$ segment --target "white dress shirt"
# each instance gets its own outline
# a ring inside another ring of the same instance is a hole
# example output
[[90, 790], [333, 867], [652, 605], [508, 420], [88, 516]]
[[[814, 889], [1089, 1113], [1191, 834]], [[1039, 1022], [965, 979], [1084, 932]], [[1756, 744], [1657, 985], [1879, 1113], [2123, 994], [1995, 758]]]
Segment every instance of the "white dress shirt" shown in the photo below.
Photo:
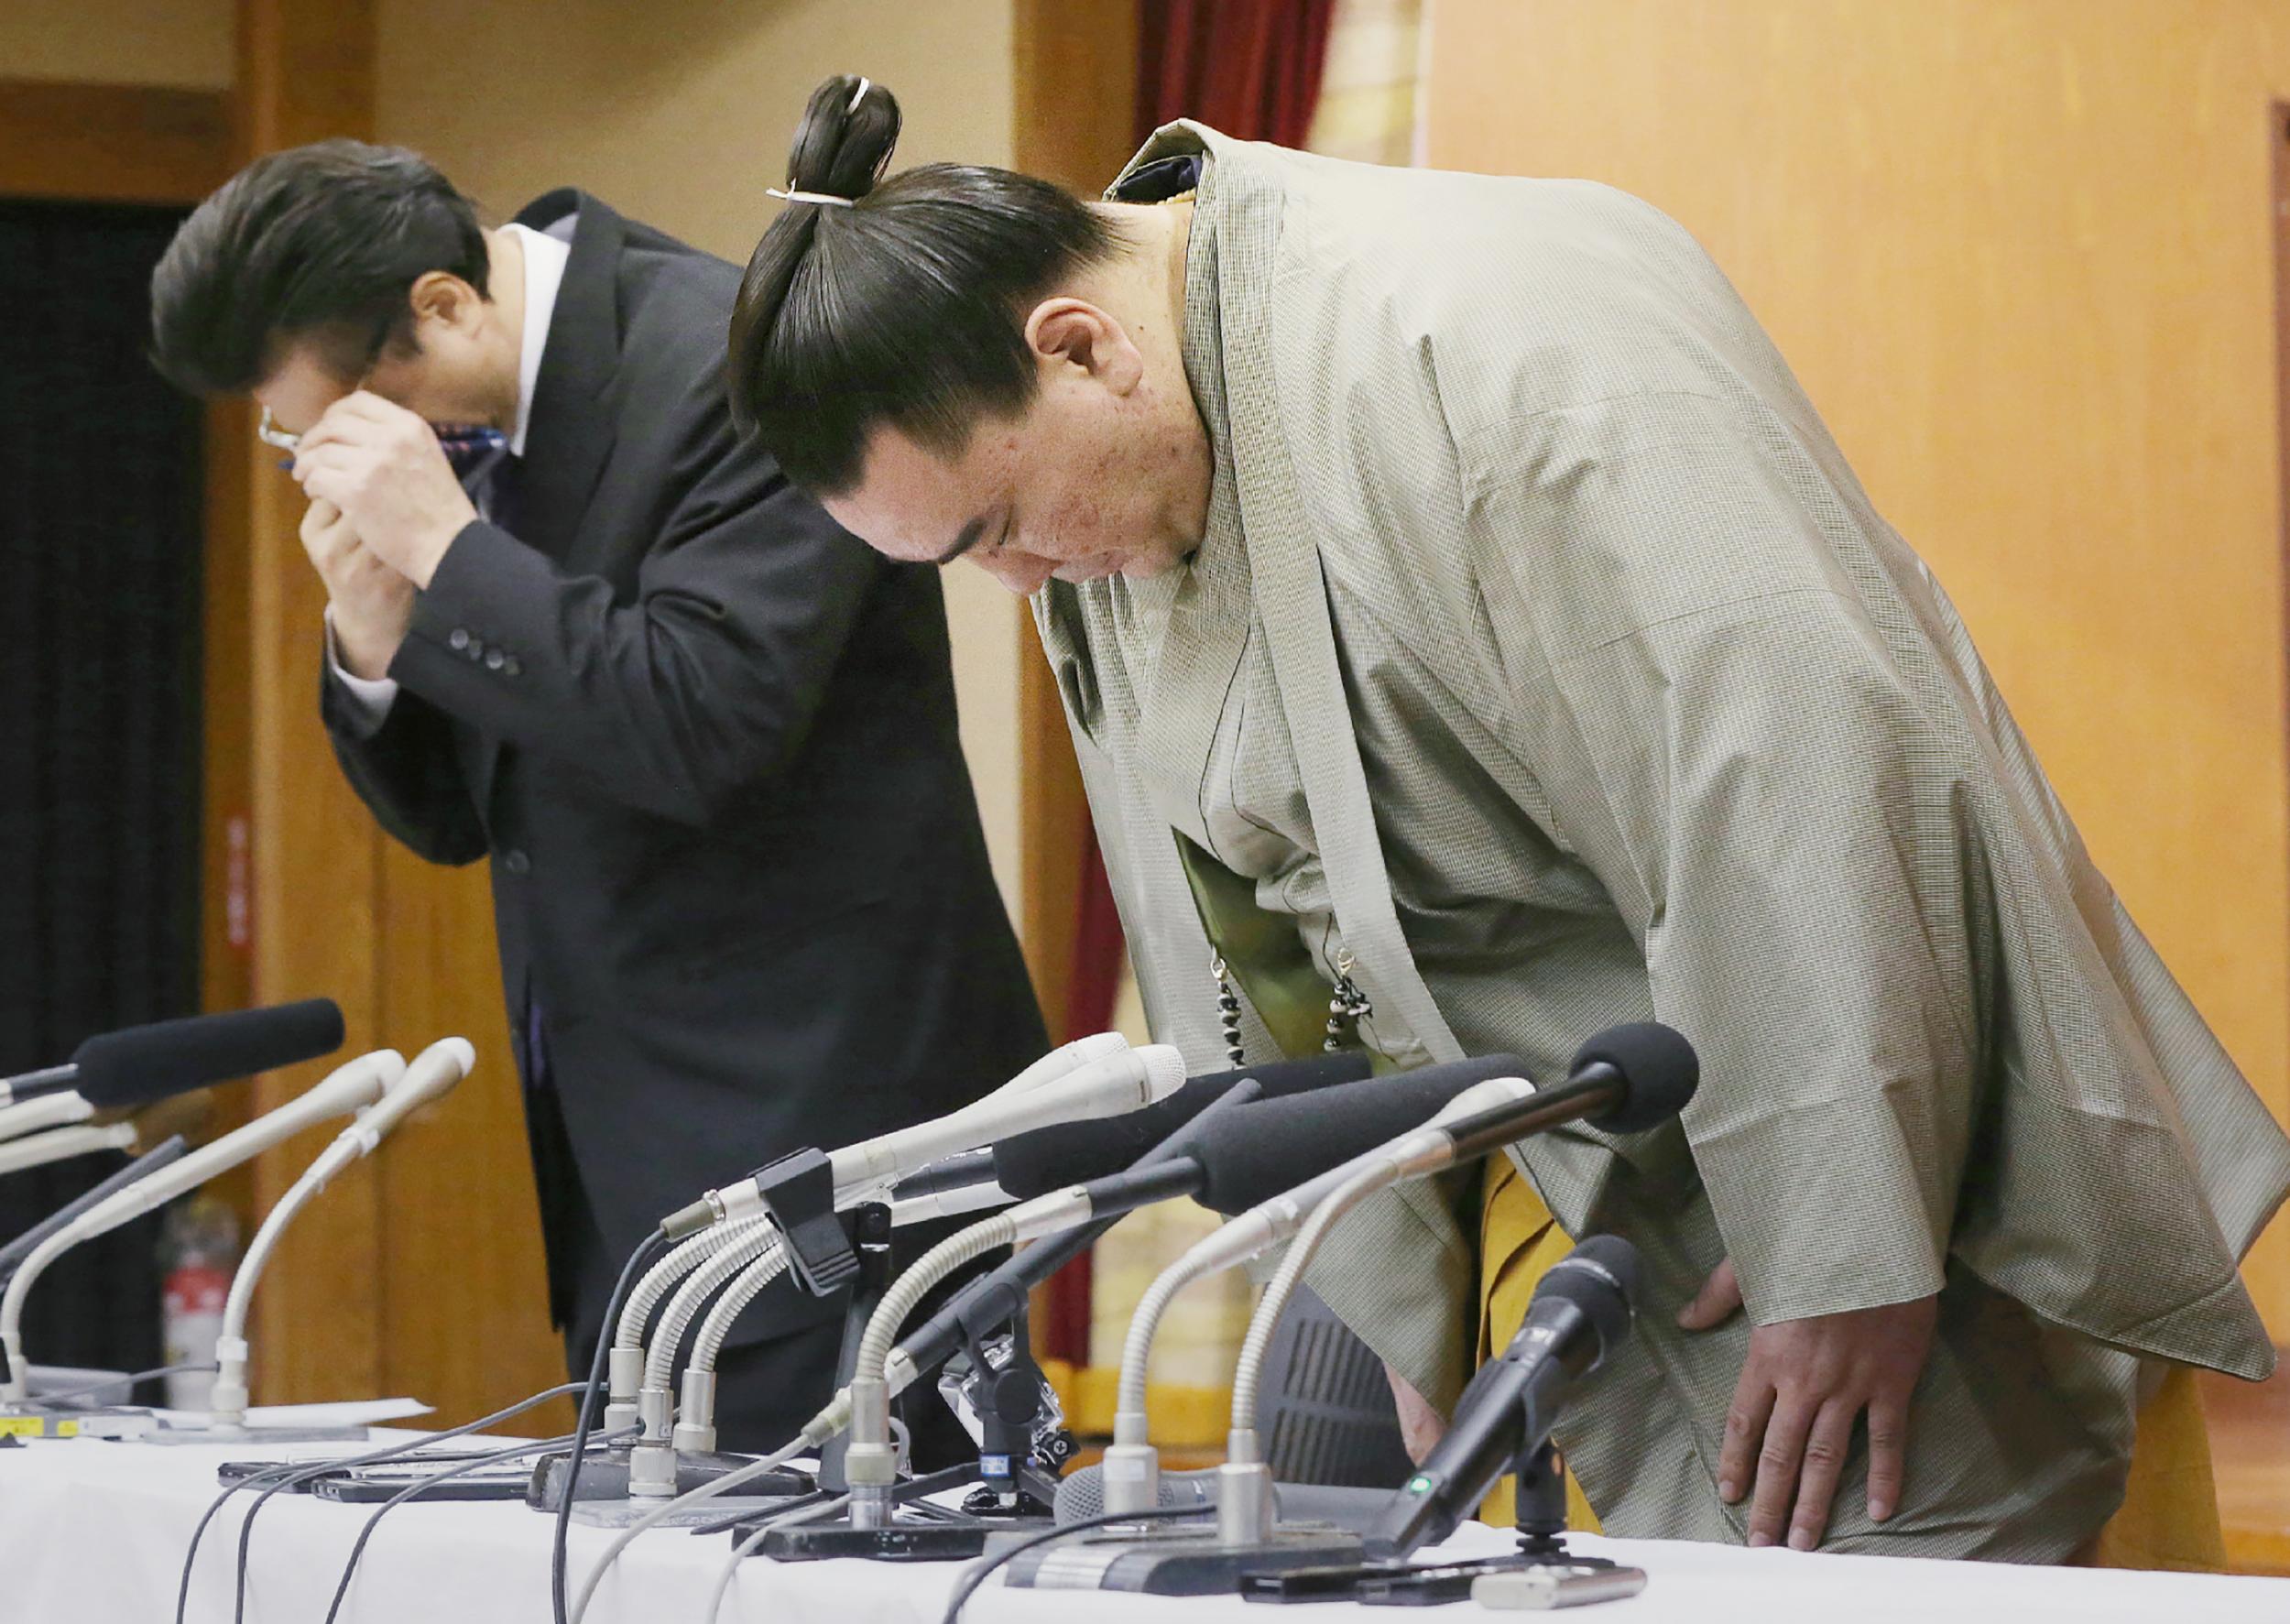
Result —
[[[570, 215], [544, 234], [515, 223], [502, 228], [516, 236], [523, 251], [524, 304], [520, 345], [518, 408], [507, 453], [520, 457], [524, 454], [537, 380], [555, 305], [570, 254], [570, 237], [575, 221]], [[365, 727], [378, 727], [386, 718], [399, 688], [390, 678], [366, 679], [349, 672], [340, 660], [329, 606], [325, 616], [327, 659], [333, 677], [343, 687]], [[476, 498], [482, 516], [487, 505], [483, 485]]]

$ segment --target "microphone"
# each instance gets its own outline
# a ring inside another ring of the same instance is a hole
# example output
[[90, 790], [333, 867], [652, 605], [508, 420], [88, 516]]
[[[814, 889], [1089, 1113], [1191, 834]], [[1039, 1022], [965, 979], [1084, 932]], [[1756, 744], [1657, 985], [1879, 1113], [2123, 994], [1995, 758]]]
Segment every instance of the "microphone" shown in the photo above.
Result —
[[[202, 1134], [213, 1113], [212, 1095], [203, 1089], [160, 1102], [131, 1118], [52, 1129], [0, 1142], [0, 1174], [26, 1170], [59, 1161], [108, 1150], [134, 1150], [154, 1145], [171, 1134], [195, 1138]], [[7, 1109], [31, 1111], [60, 1102], [77, 1101], [77, 1095], [56, 1095]]]
[[[1205, 1172], [1200, 1203], [1227, 1215], [1244, 1212], [1291, 1189], [1303, 1168], [1330, 1168], [1423, 1122], [1472, 1083], [1525, 1074], [1519, 1057], [1503, 1055], [1426, 1068], [1369, 1085], [1393, 1089], [1390, 1132], [1372, 1137], [1373, 1110], [1356, 1117], [1323, 1110], [1319, 1099], [1271, 1100], [1252, 1107], [1249, 1116], [1194, 1149]], [[1440, 1125], [1454, 1146], [1445, 1166], [1467, 1161], [1523, 1138], [1581, 1118], [1608, 1132], [1641, 1132], [1679, 1114], [1698, 1087], [1698, 1059], [1685, 1039], [1665, 1025], [1641, 1023], [1611, 1029], [1588, 1040], [1577, 1052], [1566, 1082]], [[1327, 1193], [1333, 1172], [1293, 1191], [1294, 1204], [1306, 1211]], [[1401, 1108], [1401, 1089], [1412, 1089], [1413, 1116]]]
[[0, 1248], [0, 1283], [5, 1282], [29, 1253], [49, 1236], [119, 1190], [180, 1160], [188, 1151], [188, 1141], [180, 1134], [169, 1138], [94, 1185]]
[[[1587, 1117], [1636, 1132], [1684, 1107], [1698, 1082], [1698, 1065], [1689, 1043], [1670, 1030], [1649, 1024], [1604, 1031], [1581, 1047], [1567, 1084], [1540, 1093], [1517, 1078], [1487, 1078], [1455, 1096], [1432, 1120], [1287, 1191], [1257, 1202], [1186, 1252], [1157, 1279], [1134, 1313], [1123, 1352], [1109, 1466], [1119, 1467], [1120, 1510], [1150, 1507], [1157, 1462], [1147, 1437], [1144, 1410], [1145, 1365], [1158, 1322], [1172, 1297], [1190, 1281], [1240, 1263], [1292, 1236], [1295, 1240], [1255, 1310], [1233, 1385], [1234, 1428], [1227, 1475], [1236, 1492], [1219, 1508], [1221, 1539], [1248, 1545], [1270, 1526], [1269, 1475], [1254, 1455], [1255, 1389], [1272, 1327], [1328, 1228], [1362, 1200], [1398, 1183], [1431, 1174], [1565, 1122]], [[1293, 1170], [1267, 1162], [1260, 1149], [1267, 1134], [1223, 1135], [1226, 1198], [1254, 1192], [1242, 1187], [1249, 1177], [1268, 1182]], [[1218, 1151], [1205, 1148], [1200, 1160], [1205, 1172], [1219, 1161]]]
[[18, 1104], [0, 1106], [0, 1142], [60, 1125], [83, 1123], [94, 1114], [94, 1106], [76, 1092], [61, 1091], [40, 1095]]
[[232, 1281], [217, 1340], [218, 1374], [209, 1397], [213, 1432], [235, 1432], [244, 1427], [249, 1397], [245, 1376], [249, 1347], [244, 1335], [253, 1291], [287, 1225], [344, 1166], [374, 1151], [383, 1139], [416, 1109], [442, 1096], [463, 1079], [474, 1063], [474, 1048], [465, 1039], [452, 1036], [430, 1045], [387, 1086], [377, 1103], [360, 1110], [288, 1191], [276, 1202], [250, 1244]]
[[[990, 1155], [1003, 1175], [996, 1187], [1029, 1201], [1011, 1214], [1019, 1238], [1043, 1237], [945, 1304], [891, 1354], [890, 1373], [894, 1391], [955, 1351], [965, 1329], [998, 1310], [1013, 1313], [1030, 1289], [1040, 1284], [1129, 1210], [1184, 1194], [1216, 1208], [1214, 1192], [1248, 1193], [1260, 1183], [1274, 1194], [1422, 1124], [1486, 1079], [1516, 1076], [1522, 1067], [1515, 1056], [1497, 1056], [1441, 1064], [1379, 1079], [1364, 1077], [1365, 1057], [1346, 1054], [1321, 1060], [1280, 1063], [1194, 1080], [1211, 1085], [1197, 1095], [1203, 1108], [1173, 1125], [1162, 1140], [1124, 1170], [1077, 1183], [1051, 1177], [1052, 1144], [1074, 1147], [1074, 1160], [1085, 1167], [1100, 1160], [1110, 1138], [1050, 1128], [995, 1146]], [[1277, 1099], [1227, 1102], [1239, 1087], [1253, 1091], [1267, 1084], [1310, 1089]], [[1160, 1115], [1184, 1096], [1182, 1093], [1135, 1117]], [[1131, 1118], [1083, 1128], [1127, 1129]], [[1347, 1076], [1361, 1079], [1317, 1086], [1314, 1080]]]
[[1256, 1082], [1260, 1101], [1319, 1092], [1369, 1078], [1369, 1056], [1358, 1052], [1344, 1052], [1190, 1077], [1173, 1095], [1152, 1106], [1108, 1120], [1051, 1126], [999, 1141], [991, 1148], [994, 1178], [1013, 1195], [1021, 1199], [1128, 1169], [1245, 1080]]
[[130, 1148], [137, 1139], [137, 1129], [131, 1120], [104, 1125], [68, 1127], [22, 1137], [0, 1145], [0, 1175], [27, 1170], [56, 1161], [108, 1150]]
[[0, 1297], [0, 1353], [5, 1353], [8, 1368], [5, 1382], [0, 1384], [0, 1401], [19, 1405], [26, 1398], [27, 1368], [22, 1354], [20, 1329], [24, 1302], [31, 1285], [58, 1255], [82, 1241], [99, 1237], [292, 1137], [307, 1127], [372, 1103], [403, 1073], [404, 1062], [394, 1051], [380, 1050], [347, 1063], [299, 1096], [149, 1176], [120, 1189], [42, 1241], [24, 1260]]
[[1252, 1097], [1284, 1096], [1365, 1080], [1369, 1076], [1369, 1059], [1360, 1052], [1344, 1052], [1190, 1077], [1176, 1093], [1156, 1104], [1110, 1119], [1055, 1124], [934, 1162], [901, 1179], [890, 1193], [902, 1223], [969, 1212], [1002, 1202], [1023, 1200], [1130, 1168], [1246, 1082], [1253, 1084]]
[[[1284, 1483], [1272, 1486], [1277, 1515], [1283, 1521], [1328, 1523], [1363, 1535], [1373, 1530], [1390, 1504], [1391, 1495], [1388, 1489]], [[1054, 1520], [1061, 1527], [1106, 1514], [1105, 1466], [1098, 1463], [1070, 1473], [1058, 1483], [1053, 1507]], [[1213, 1510], [1218, 1505], [1219, 1469], [1159, 1473], [1156, 1505], [1163, 1509]]]
[[0, 1080], [0, 1106], [74, 1091], [97, 1109], [142, 1105], [172, 1095], [320, 1057], [338, 1050], [345, 1036], [342, 1015], [333, 999], [318, 998], [281, 1006], [204, 1015], [145, 1024], [87, 1039], [66, 1064]]
[[1617, 1236], [1588, 1237], [1537, 1283], [1524, 1323], [1505, 1351], [1476, 1374], [1458, 1402], [1454, 1422], [1422, 1466], [1392, 1499], [1370, 1531], [1371, 1542], [1386, 1542], [1395, 1560], [1450, 1536], [1521, 1455], [1547, 1436], [1568, 1391], [1621, 1345], [1630, 1332], [1640, 1277], [1635, 1248]]
[[[1318, 1177], [1426, 1122], [1477, 1084], [1527, 1075], [1525, 1064], [1517, 1055], [1502, 1054], [1453, 1062], [1327, 1090], [1318, 1095], [1266, 1101], [1246, 1107], [1183, 1149], [1201, 1164], [1202, 1178], [1196, 1198], [1204, 1206], [1230, 1216]], [[1313, 1203], [1300, 1196], [1298, 1205], [1308, 1209]]]
[[[947, 1116], [833, 1151], [825, 1160], [838, 1209], [875, 1197], [884, 1187], [943, 1158], [1052, 1124], [1113, 1117], [1157, 1103], [1177, 1091], [1185, 1080], [1182, 1055], [1166, 1044], [1105, 1054], [1051, 1082], [1019, 1094], [1007, 1088]], [[770, 1169], [714, 1192], [661, 1221], [661, 1231], [671, 1241], [717, 1223], [761, 1215], [768, 1209], [759, 1178]]]

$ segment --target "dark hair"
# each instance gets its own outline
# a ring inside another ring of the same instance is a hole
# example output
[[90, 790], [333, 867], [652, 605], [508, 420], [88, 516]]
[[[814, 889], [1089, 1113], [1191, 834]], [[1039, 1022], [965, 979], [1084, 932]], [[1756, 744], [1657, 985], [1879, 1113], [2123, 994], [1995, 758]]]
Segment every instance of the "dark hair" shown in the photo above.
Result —
[[434, 269], [451, 272], [487, 297], [488, 251], [474, 206], [431, 164], [409, 150], [335, 138], [256, 158], [201, 204], [180, 227], [152, 277], [153, 362], [167, 377], [194, 395], [235, 394], [257, 386], [279, 362], [284, 345], [309, 339], [330, 371], [348, 382], [387, 348], [409, 344], [412, 319], [408, 295], [414, 281]]
[[959, 453], [978, 417], [1015, 415], [1031, 400], [1036, 368], [1023, 332], [1024, 311], [1063, 275], [1110, 256], [1121, 239], [1108, 219], [1051, 183], [999, 169], [943, 164], [919, 166], [878, 185], [900, 130], [897, 101], [885, 88], [846, 74], [827, 80], [812, 94], [789, 158], [788, 190], [854, 200], [853, 206], [791, 201], [766, 232], [749, 262], [731, 322], [728, 379], [735, 419], [772, 453], [793, 482], [817, 495], [837, 495], [856, 484], [867, 435], [886, 424], [936, 452]]

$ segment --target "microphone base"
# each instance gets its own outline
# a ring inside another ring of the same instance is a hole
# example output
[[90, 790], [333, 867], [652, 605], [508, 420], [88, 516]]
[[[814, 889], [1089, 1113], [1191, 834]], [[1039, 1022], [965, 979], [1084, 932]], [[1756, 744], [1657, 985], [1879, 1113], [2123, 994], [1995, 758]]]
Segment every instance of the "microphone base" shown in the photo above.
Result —
[[0, 1411], [0, 1439], [133, 1439], [148, 1442], [159, 1429], [159, 1420], [149, 1409], [131, 1406], [43, 1406], [34, 1402]]
[[1015, 1557], [1005, 1572], [1009, 1587], [1115, 1591], [1163, 1596], [1232, 1595], [1246, 1579], [1295, 1570], [1360, 1563], [1365, 1550], [1358, 1536], [1325, 1525], [1287, 1525], [1276, 1528], [1269, 1543], [1243, 1546], [1224, 1544], [1213, 1532], [1161, 1529], [1140, 1523], [1133, 1533], [1116, 1528], [1038, 1547]]
[[[576, 1501], [629, 1501], [630, 1454], [626, 1445], [584, 1454], [575, 1492]], [[753, 1463], [755, 1456], [725, 1453], [678, 1454], [675, 1491], [682, 1494]], [[740, 1498], [725, 1497], [711, 1504], [731, 1509], [748, 1498], [763, 1500], [791, 1499], [808, 1494], [816, 1487], [810, 1474], [784, 1467], [749, 1481]], [[562, 1505], [569, 1456], [560, 1453], [547, 1457], [535, 1468], [525, 1502], [534, 1510], [553, 1512]], [[638, 1503], [639, 1511], [656, 1507], [661, 1501], [649, 1498]], [[725, 1512], [713, 1510], [706, 1520], [718, 1520]]]
[[1047, 1516], [998, 1518], [990, 1524], [903, 1519], [879, 1529], [860, 1529], [835, 1522], [791, 1526], [772, 1531], [758, 1548], [761, 1556], [787, 1562], [853, 1558], [893, 1562], [965, 1561], [986, 1552], [990, 1535], [1007, 1532], [1021, 1535], [1039, 1533], [1054, 1526]]
[[[672, 1529], [720, 1529], [728, 1519], [745, 1516], [762, 1520], [810, 1503], [811, 1496], [802, 1494], [749, 1497], [737, 1494], [725, 1494], [675, 1510], [651, 1527]], [[647, 1516], [666, 1502], [651, 1499], [593, 1500], [586, 1497], [584, 1466], [581, 1496], [572, 1510], [572, 1520], [581, 1526], [624, 1530]]]
[[163, 1445], [325, 1442], [368, 1442], [372, 1430], [364, 1424], [306, 1425], [250, 1423], [218, 1427], [200, 1424], [183, 1426], [162, 1425], [138, 1436], [141, 1443]]

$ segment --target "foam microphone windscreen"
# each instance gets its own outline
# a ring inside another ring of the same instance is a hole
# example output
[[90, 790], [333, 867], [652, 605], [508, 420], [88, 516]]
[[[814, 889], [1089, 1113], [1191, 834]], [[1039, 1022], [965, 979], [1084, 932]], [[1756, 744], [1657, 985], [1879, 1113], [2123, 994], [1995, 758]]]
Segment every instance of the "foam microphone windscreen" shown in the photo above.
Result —
[[79, 1071], [74, 1088], [99, 1109], [139, 1105], [198, 1088], [318, 1058], [340, 1049], [345, 1036], [342, 1013], [332, 998], [317, 998], [286, 1005], [155, 1022], [94, 1037], [83, 1043], [72, 1059]]
[[1445, 1063], [1323, 1091], [1315, 1095], [1259, 1102], [1223, 1115], [1190, 1150], [1204, 1169], [1205, 1182], [1197, 1201], [1225, 1215], [1239, 1213], [1427, 1122], [1466, 1088], [1489, 1079], [1527, 1075], [1523, 1061], [1507, 1054]]
[[1600, 1357], [1628, 1335], [1639, 1292], [1640, 1265], [1635, 1248], [1617, 1235], [1600, 1234], [1587, 1237], [1566, 1256], [1548, 1270], [1532, 1292], [1534, 1301], [1556, 1300], [1569, 1302], [1584, 1313], [1598, 1337]]
[[1357, 1082], [1369, 1076], [1369, 1058], [1363, 1053], [1347, 1052], [1211, 1074], [1188, 1080], [1176, 1093], [1150, 1106], [1111, 1118], [1047, 1127], [1004, 1141], [994, 1148], [994, 1177], [1009, 1193], [1021, 1200], [1123, 1171], [1200, 1114], [1245, 1078], [1256, 1078], [1261, 1088], [1260, 1102]]
[[1586, 1041], [1574, 1059], [1573, 1071], [1577, 1074], [1593, 1063], [1603, 1063], [1619, 1074], [1625, 1085], [1619, 1100], [1592, 1120], [1594, 1126], [1617, 1135], [1640, 1132], [1657, 1127], [1677, 1116], [1692, 1099], [1698, 1086], [1698, 1058], [1690, 1042], [1674, 1029], [1657, 1022], [1622, 1024], [1601, 1032]]

